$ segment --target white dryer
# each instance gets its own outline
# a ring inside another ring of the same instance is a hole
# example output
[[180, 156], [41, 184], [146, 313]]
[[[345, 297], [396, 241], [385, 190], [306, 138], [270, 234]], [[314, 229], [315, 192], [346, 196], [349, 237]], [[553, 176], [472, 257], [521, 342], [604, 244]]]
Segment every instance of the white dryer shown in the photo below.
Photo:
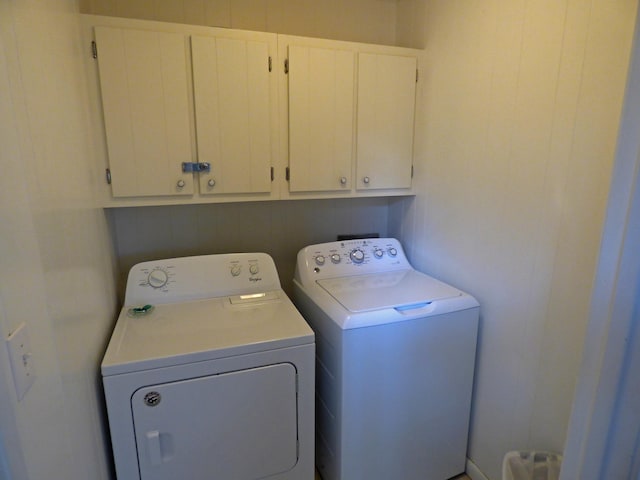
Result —
[[266, 253], [251, 253], [187, 257], [141, 263], [132, 268], [128, 277], [125, 301], [101, 366], [117, 477], [121, 480], [231, 479], [236, 480], [271, 479], [312, 480], [314, 476], [313, 446], [314, 386], [314, 334], [282, 290], [273, 261]]
[[308, 246], [299, 252], [294, 281], [294, 302], [316, 333], [316, 465], [324, 480], [444, 480], [464, 472], [465, 466], [477, 336], [479, 305], [473, 297], [453, 287], [414, 270], [408, 262], [398, 241], [390, 238], [341, 241]]

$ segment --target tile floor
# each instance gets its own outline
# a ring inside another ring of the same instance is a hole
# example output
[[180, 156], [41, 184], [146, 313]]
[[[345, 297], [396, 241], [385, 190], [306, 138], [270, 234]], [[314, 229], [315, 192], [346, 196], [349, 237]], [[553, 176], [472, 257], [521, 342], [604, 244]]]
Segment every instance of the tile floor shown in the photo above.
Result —
[[[471, 478], [465, 474], [462, 474], [462, 475], [455, 477], [449, 480], [471, 480]], [[315, 479], [316, 480], [322, 480], [320, 475], [319, 475], [317, 471], [316, 470]]]

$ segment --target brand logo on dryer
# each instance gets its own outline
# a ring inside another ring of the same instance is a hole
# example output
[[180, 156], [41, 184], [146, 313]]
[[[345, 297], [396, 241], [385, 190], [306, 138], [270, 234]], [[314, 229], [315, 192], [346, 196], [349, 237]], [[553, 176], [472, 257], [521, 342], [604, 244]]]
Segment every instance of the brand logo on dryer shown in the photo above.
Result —
[[144, 401], [145, 405], [152, 407], [156, 406], [160, 403], [161, 399], [161, 396], [159, 392], [155, 391], [152, 391], [147, 393], [144, 397]]
[[262, 278], [260, 277], [255, 277], [251, 276], [253, 277], [249, 277], [249, 281], [252, 282], [257, 282], [262, 281]]

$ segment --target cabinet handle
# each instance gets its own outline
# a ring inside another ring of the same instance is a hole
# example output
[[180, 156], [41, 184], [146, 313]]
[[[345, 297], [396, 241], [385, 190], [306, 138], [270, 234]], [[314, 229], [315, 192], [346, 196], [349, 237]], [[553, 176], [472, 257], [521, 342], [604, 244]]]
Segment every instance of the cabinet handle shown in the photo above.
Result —
[[215, 186], [216, 182], [214, 179], [209, 179], [207, 183], [209, 187], [213, 188]]
[[343, 176], [340, 179], [341, 186], [342, 185], [346, 185], [347, 183], [347, 178]]
[[367, 185], [370, 183], [370, 178], [367, 176], [366, 175], [363, 179], [363, 183]]
[[179, 188], [183, 188], [185, 185], [185, 181], [181, 179], [181, 180], [178, 181], [176, 185]]

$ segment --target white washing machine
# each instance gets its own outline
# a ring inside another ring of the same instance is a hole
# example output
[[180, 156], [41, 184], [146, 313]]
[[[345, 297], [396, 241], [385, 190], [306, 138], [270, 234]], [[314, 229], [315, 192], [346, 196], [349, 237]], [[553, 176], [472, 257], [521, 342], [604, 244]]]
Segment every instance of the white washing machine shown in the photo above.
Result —
[[125, 301], [101, 366], [117, 476], [119, 480], [236, 480], [263, 479], [313, 480], [314, 475], [313, 447], [314, 389], [314, 334], [281, 288], [274, 262], [266, 253], [252, 253], [187, 257], [141, 263], [132, 268], [128, 277]]
[[316, 465], [324, 480], [444, 480], [464, 472], [465, 465], [477, 336], [479, 305], [474, 298], [455, 288], [414, 270], [408, 262], [398, 241], [390, 238], [342, 241], [308, 246], [299, 252], [294, 281], [294, 301], [316, 334]]

